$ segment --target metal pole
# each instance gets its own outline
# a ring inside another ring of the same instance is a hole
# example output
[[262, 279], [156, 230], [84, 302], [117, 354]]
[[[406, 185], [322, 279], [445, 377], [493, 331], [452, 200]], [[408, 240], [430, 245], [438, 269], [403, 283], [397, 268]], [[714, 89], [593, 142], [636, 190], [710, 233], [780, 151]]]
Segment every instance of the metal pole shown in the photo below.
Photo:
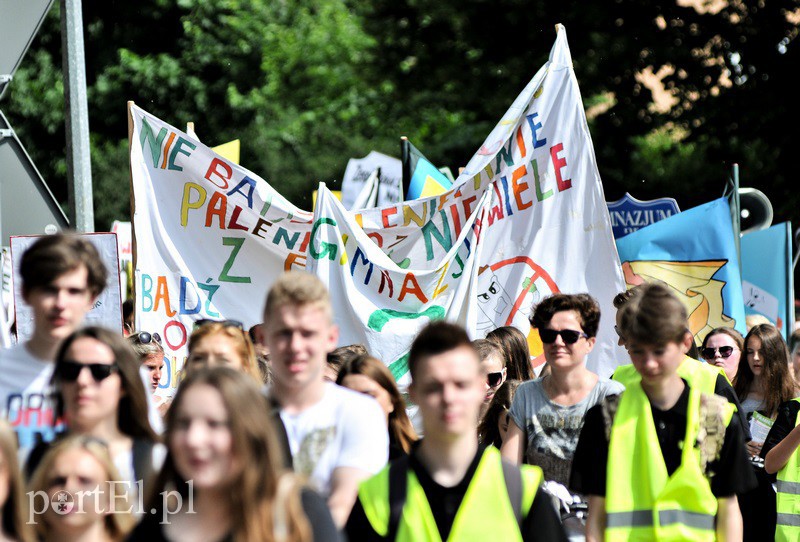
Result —
[[735, 243], [738, 259], [740, 274], [742, 273], [741, 244], [741, 207], [739, 190], [740, 184], [738, 163], [734, 163], [732, 168], [733, 182], [733, 191], [731, 195], [733, 203], [733, 208], [735, 215], [733, 222], [734, 230]]
[[81, 0], [61, 0], [62, 58], [65, 93], [67, 165], [70, 205], [70, 221], [75, 230], [81, 232], [94, 232], [93, 203], [87, 98]]

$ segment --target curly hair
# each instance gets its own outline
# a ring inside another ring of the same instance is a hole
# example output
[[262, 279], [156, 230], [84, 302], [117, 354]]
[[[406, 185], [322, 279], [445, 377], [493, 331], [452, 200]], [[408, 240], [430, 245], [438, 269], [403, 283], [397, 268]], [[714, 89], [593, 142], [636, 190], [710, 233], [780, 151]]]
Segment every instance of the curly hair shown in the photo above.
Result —
[[600, 309], [596, 300], [588, 294], [569, 294], [557, 293], [544, 298], [535, 308], [530, 324], [537, 329], [546, 329], [554, 315], [558, 312], [567, 311], [574, 311], [578, 313], [582, 329], [590, 337], [596, 337], [598, 331], [600, 319]]

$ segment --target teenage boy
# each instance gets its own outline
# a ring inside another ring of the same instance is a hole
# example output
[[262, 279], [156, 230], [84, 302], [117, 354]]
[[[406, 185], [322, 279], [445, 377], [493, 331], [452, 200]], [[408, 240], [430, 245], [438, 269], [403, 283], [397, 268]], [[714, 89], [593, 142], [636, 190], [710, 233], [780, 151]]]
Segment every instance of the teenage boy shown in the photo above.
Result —
[[[740, 426], [745, 442], [749, 442], [751, 438], [749, 422], [736, 393], [722, 368], [701, 361], [690, 356], [687, 354], [678, 369], [679, 376], [698, 387], [705, 393], [713, 393], [723, 397], [735, 407], [736, 421]], [[617, 333], [619, 345], [628, 349], [621, 325], [621, 309], [642, 290], [642, 286], [637, 286], [631, 289], [616, 295], [613, 301], [613, 306], [617, 309], [615, 329]], [[632, 363], [618, 367], [611, 378], [625, 384], [631, 379], [640, 379]]]
[[57, 421], [54, 417], [52, 403], [48, 389], [55, 363], [55, 357], [61, 342], [82, 324], [84, 317], [106, 285], [107, 271], [95, 247], [85, 239], [73, 234], [58, 234], [40, 238], [23, 255], [20, 262], [23, 299], [33, 310], [34, 328], [30, 340], [0, 352], [0, 396], [3, 413], [17, 432], [20, 448], [28, 449], [43, 441], [53, 440]]
[[520, 467], [504, 461], [495, 447], [479, 447], [477, 436], [478, 417], [485, 393], [485, 376], [474, 348], [464, 330], [452, 324], [437, 321], [423, 329], [413, 343], [409, 355], [409, 369], [413, 380], [409, 388], [411, 400], [419, 406], [425, 437], [408, 456], [396, 460], [377, 475], [362, 484], [358, 499], [347, 525], [346, 532], [350, 540], [368, 541], [521, 540], [567, 540], [549, 498], [541, 492], [542, 470], [528, 465]]
[[574, 457], [570, 485], [573, 490], [589, 496], [586, 541], [647, 540], [742, 540], [741, 517], [735, 495], [755, 487], [756, 481], [746, 456], [740, 426], [731, 422], [733, 408], [725, 399], [703, 391], [680, 376], [678, 372], [694, 337], [686, 329], [686, 311], [682, 303], [664, 285], [648, 284], [621, 309], [619, 322], [629, 354], [640, 379], [629, 381], [622, 395], [607, 398], [588, 412]]
[[337, 346], [338, 330], [333, 321], [329, 295], [323, 283], [310, 273], [292, 272], [283, 275], [273, 285], [266, 298], [262, 339], [270, 352], [273, 382], [269, 394], [272, 401], [278, 406], [281, 420], [285, 428], [294, 470], [308, 479], [313, 488], [327, 498], [331, 513], [339, 528], [344, 525], [357, 495], [359, 482], [379, 471], [388, 461], [388, 425], [382, 410], [374, 399], [324, 381], [327, 354]]

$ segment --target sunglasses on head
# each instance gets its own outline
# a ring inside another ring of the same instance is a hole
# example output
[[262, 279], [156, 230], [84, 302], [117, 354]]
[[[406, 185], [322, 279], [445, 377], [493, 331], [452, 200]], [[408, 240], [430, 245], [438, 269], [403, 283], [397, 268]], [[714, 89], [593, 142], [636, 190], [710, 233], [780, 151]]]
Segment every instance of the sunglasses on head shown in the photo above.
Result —
[[150, 333], [145, 331], [143, 332], [139, 332], [135, 337], [138, 342], [143, 345], [153, 342], [158, 343], [156, 344], [161, 344], [162, 340], [158, 333]]
[[727, 358], [731, 356], [734, 350], [734, 346], [722, 346], [718, 348], [714, 348], [708, 347], [701, 349], [701, 354], [704, 359], [713, 359], [715, 356], [715, 354], [718, 350], [720, 355], [723, 358]]
[[502, 371], [496, 372], [487, 373], [487, 382], [490, 387], [495, 387], [501, 383], [503, 375]]
[[554, 343], [559, 335], [561, 336], [564, 343], [567, 344], [574, 344], [581, 338], [590, 338], [587, 334], [579, 331], [566, 329], [560, 331], [549, 329], [539, 329], [540, 338], [544, 344], [550, 344]]
[[209, 319], [200, 319], [194, 322], [194, 329], [201, 327], [208, 324], [219, 324], [225, 327], [233, 327], [238, 329], [243, 332], [244, 326], [241, 321], [231, 320], [223, 320], [221, 321]]
[[117, 364], [90, 363], [86, 364], [73, 361], [64, 360], [59, 363], [57, 367], [57, 375], [60, 380], [67, 382], [72, 382], [76, 381], [83, 369], [88, 368], [95, 382], [100, 382], [119, 370]]

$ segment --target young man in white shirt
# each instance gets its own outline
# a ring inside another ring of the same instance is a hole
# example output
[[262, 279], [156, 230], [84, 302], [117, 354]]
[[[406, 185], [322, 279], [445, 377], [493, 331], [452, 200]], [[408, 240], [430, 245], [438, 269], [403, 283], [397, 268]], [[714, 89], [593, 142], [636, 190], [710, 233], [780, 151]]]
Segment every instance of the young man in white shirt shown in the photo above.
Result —
[[262, 340], [269, 349], [273, 379], [269, 397], [280, 407], [280, 417], [286, 430], [295, 471], [308, 477], [310, 484], [326, 498], [333, 517], [339, 527], [343, 526], [355, 501], [359, 482], [380, 470], [388, 461], [388, 430], [385, 417], [377, 402], [368, 397], [323, 381], [327, 353], [337, 347], [338, 329], [333, 320], [329, 295], [323, 283], [310, 273], [290, 272], [279, 278], [268, 293], [265, 306]]
[[0, 352], [0, 394], [2, 413], [16, 430], [21, 448], [28, 449], [43, 441], [52, 441], [57, 425], [49, 390], [56, 354], [63, 340], [78, 328], [106, 284], [107, 271], [95, 247], [88, 241], [74, 234], [58, 234], [41, 238], [24, 253], [20, 262], [23, 298], [34, 312], [34, 329], [30, 340]]

